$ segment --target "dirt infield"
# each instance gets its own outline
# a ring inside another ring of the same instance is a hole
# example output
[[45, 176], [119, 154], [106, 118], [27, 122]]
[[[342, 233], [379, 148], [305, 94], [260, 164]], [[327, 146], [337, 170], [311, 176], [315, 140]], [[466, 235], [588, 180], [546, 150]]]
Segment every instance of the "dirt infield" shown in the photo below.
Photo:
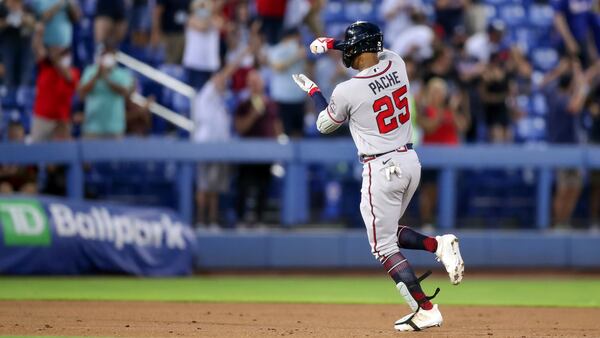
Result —
[[[332, 305], [310, 304], [232, 304], [159, 302], [25, 301], [0, 301], [0, 335], [99, 336], [140, 337], [261, 337], [265, 336], [328, 337], [376, 337], [401, 335], [392, 329], [392, 323], [406, 312], [407, 307], [398, 305]], [[553, 308], [440, 306], [445, 320], [442, 328], [434, 328], [420, 333], [402, 334], [403, 336], [438, 337], [600, 337], [600, 309]]]

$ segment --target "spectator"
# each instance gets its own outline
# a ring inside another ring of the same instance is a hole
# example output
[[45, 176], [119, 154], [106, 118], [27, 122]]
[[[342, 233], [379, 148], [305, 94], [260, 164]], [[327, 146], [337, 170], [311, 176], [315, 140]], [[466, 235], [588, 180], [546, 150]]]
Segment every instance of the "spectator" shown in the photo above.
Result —
[[[423, 145], [458, 145], [460, 142], [460, 134], [466, 130], [469, 124], [469, 117], [461, 113], [459, 109], [461, 99], [459, 94], [454, 95], [450, 99], [448, 88], [446, 82], [440, 78], [434, 77], [427, 82], [423, 114], [417, 115], [417, 122], [423, 131]], [[437, 177], [438, 173], [436, 170], [428, 169], [423, 171], [422, 178], [422, 184], [420, 196], [420, 210], [421, 218], [424, 228], [432, 230], [434, 221], [434, 212], [436, 207], [437, 197]]]
[[[555, 144], [569, 144], [574, 145], [579, 143], [578, 130], [580, 129], [579, 118], [587, 93], [587, 84], [582, 72], [580, 63], [576, 57], [562, 58], [557, 68], [548, 74], [542, 82], [549, 108], [547, 126], [548, 142]], [[582, 177], [579, 169], [562, 169], [557, 172], [556, 190], [553, 203], [554, 223], [557, 228], [563, 228], [569, 226], [571, 216], [579, 198], [582, 187]]]
[[432, 47], [435, 36], [433, 31], [427, 23], [424, 13], [420, 12], [414, 12], [411, 16], [413, 24], [405, 28], [404, 31], [391, 38], [392, 40], [391, 49], [403, 57], [411, 55], [416, 61], [422, 61], [431, 57], [433, 52]]
[[468, 5], [469, 0], [436, 0], [435, 5], [435, 19], [436, 25], [441, 29], [445, 41], [450, 41], [459, 27], [463, 28], [465, 26], [464, 19], [464, 14], [465, 10]]
[[[33, 194], [37, 193], [37, 172], [35, 166], [21, 166], [5, 164], [0, 164], [0, 194], [10, 194], [16, 192], [28, 194]], [[25, 131], [23, 125], [18, 121], [11, 121], [8, 126], [8, 133], [7, 137], [9, 142], [23, 143], [25, 139]]]
[[316, 83], [319, 83], [319, 87], [324, 97], [331, 97], [333, 90], [337, 84], [346, 81], [352, 77], [352, 70], [343, 66], [341, 53], [327, 53], [322, 57], [318, 58], [315, 67], [315, 77]]
[[114, 50], [108, 47], [103, 53], [96, 63], [85, 68], [79, 88], [79, 96], [84, 99], [85, 111], [83, 127], [83, 134], [87, 137], [115, 137], [122, 136], [125, 131], [125, 110], [126, 100], [133, 92], [135, 88], [134, 78], [129, 71], [116, 65]]
[[[218, 142], [229, 141], [231, 134], [231, 119], [226, 105], [227, 82], [236, 69], [240, 61], [244, 59], [247, 50], [213, 76], [196, 96], [192, 113], [196, 128], [193, 135], [194, 142]], [[230, 186], [229, 178], [230, 174], [229, 165], [212, 163], [199, 165], [197, 175], [197, 193], [196, 197], [198, 220], [201, 226], [207, 225], [212, 229], [217, 229], [219, 222], [219, 194], [227, 192]]]
[[156, 4], [154, 8], [152, 18], [151, 46], [157, 47], [161, 42], [165, 42], [166, 56], [166, 62], [172, 64], [180, 64], [182, 59], [185, 42], [184, 34], [185, 26], [188, 21], [188, 13], [190, 6], [191, 0], [156, 0]]
[[[235, 129], [241, 138], [268, 138], [273, 139], [282, 133], [282, 127], [278, 116], [277, 105], [265, 95], [263, 79], [258, 71], [254, 70], [249, 72], [247, 81], [250, 93], [250, 98], [240, 103], [235, 112], [234, 121]], [[267, 196], [271, 180], [270, 164], [245, 164], [238, 167], [237, 209], [238, 223], [251, 225], [257, 222], [264, 223], [264, 215], [267, 205]], [[250, 199], [254, 200], [253, 204], [248, 203]]]
[[559, 48], [562, 52], [572, 56], [577, 56], [584, 67], [589, 65], [593, 56], [597, 56], [598, 50], [591, 42], [590, 36], [594, 33], [593, 26], [594, 15], [592, 11], [594, 0], [555, 0], [553, 4], [555, 11], [554, 22], [554, 26], [561, 38], [561, 44]]
[[44, 44], [48, 47], [51, 54], [58, 53], [63, 49], [71, 46], [73, 38], [73, 22], [79, 21], [81, 14], [80, 9], [76, 0], [34, 0], [34, 6], [41, 21], [45, 27], [43, 40]]
[[415, 12], [422, 12], [424, 8], [421, 0], [384, 0], [380, 7], [379, 14], [381, 18], [385, 21], [385, 25], [384, 36], [386, 37], [386, 41], [393, 41], [393, 38], [399, 36], [404, 33], [406, 29], [410, 28], [413, 24], [411, 16]]
[[281, 33], [282, 33], [287, 0], [256, 0], [256, 8], [259, 19], [261, 23], [261, 32], [265, 35], [267, 43], [270, 45], [274, 45], [278, 43], [281, 37]]
[[31, 38], [35, 23], [35, 19], [30, 9], [24, 5], [23, 0], [7, 0], [3, 3], [0, 3], [0, 58], [5, 68], [4, 82], [7, 87], [9, 95], [14, 96], [18, 88], [29, 84], [30, 79], [33, 66], [33, 59], [31, 53]]
[[70, 138], [71, 132], [71, 111], [72, 101], [78, 84], [80, 73], [72, 64], [71, 50], [67, 47], [58, 54], [51, 55], [43, 43], [44, 26], [40, 23], [36, 25], [36, 31], [33, 41], [33, 45], [37, 66], [36, 95], [33, 110], [33, 115], [31, 131], [31, 138], [33, 142], [40, 142], [55, 139], [65, 140]]
[[304, 128], [305, 100], [306, 95], [300, 90], [294, 82], [291, 75], [302, 73], [305, 68], [306, 50], [301, 44], [300, 35], [298, 29], [290, 29], [285, 32], [282, 40], [276, 45], [271, 48], [268, 53], [268, 62], [273, 71], [270, 83], [271, 96], [278, 105], [282, 120], [285, 133], [292, 137], [302, 137]]
[[191, 5], [191, 12], [188, 18], [185, 34], [185, 46], [183, 58], [183, 64], [186, 69], [189, 84], [197, 90], [200, 90], [204, 84], [216, 70], [220, 69], [220, 31], [223, 25], [223, 19], [218, 15], [218, 8], [214, 8], [214, 2], [211, 0], [195, 0]]
[[127, 23], [126, 19], [127, 15], [127, 6], [125, 0], [101, 0], [96, 2], [96, 6], [94, 24], [94, 34], [95, 42], [100, 52], [109, 39], [118, 44], [124, 39], [127, 32]]
[[492, 55], [488, 66], [482, 74], [480, 88], [480, 92], [485, 121], [489, 136], [489, 140], [494, 143], [504, 143], [512, 140], [512, 136], [510, 128], [511, 120], [511, 115], [509, 109], [508, 100], [510, 100], [511, 88], [514, 84], [505, 68], [506, 58], [506, 54], [499, 54], [497, 53]]
[[488, 26], [486, 32], [477, 33], [468, 38], [465, 43], [465, 47], [467, 54], [475, 58], [482, 63], [488, 63], [492, 54], [502, 52], [508, 48], [504, 43], [505, 26], [503, 22], [498, 20], [493, 20]]

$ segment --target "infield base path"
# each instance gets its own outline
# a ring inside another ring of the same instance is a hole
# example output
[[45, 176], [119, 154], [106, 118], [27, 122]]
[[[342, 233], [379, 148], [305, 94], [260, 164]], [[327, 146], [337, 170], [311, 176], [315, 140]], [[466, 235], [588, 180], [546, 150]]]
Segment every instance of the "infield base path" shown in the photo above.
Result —
[[600, 309], [572, 308], [487, 307], [477, 306], [440, 306], [445, 321], [442, 327], [434, 328], [418, 333], [397, 333], [392, 327], [395, 320], [407, 313], [408, 307], [401, 305], [338, 305], [316, 304], [262, 304], [147, 302], [83, 301], [0, 301], [0, 335], [155, 337], [278, 337], [285, 336], [308, 337], [381, 337], [387, 336], [424, 337], [600, 337]]

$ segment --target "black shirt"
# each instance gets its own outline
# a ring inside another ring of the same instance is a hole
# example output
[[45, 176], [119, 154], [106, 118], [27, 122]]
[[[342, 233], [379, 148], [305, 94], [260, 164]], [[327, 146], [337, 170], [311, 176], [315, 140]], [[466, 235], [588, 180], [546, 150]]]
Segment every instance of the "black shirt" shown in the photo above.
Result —
[[161, 23], [162, 31], [166, 33], [179, 33], [184, 31], [185, 25], [187, 20], [190, 7], [191, 0], [157, 0], [156, 4], [163, 6], [164, 10], [161, 19]]

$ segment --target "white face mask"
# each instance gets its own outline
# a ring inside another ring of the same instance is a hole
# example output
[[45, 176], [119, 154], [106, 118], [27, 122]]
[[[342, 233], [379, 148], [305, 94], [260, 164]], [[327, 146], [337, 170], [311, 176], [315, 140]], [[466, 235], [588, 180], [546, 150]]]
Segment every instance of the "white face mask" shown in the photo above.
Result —
[[101, 61], [103, 67], [109, 69], [115, 66], [116, 62], [116, 60], [113, 54], [107, 54], [105, 55], [104, 55]]
[[72, 59], [70, 55], [68, 55], [63, 57], [62, 57], [60, 61], [60, 65], [64, 68], [70, 68], [72, 64]]

